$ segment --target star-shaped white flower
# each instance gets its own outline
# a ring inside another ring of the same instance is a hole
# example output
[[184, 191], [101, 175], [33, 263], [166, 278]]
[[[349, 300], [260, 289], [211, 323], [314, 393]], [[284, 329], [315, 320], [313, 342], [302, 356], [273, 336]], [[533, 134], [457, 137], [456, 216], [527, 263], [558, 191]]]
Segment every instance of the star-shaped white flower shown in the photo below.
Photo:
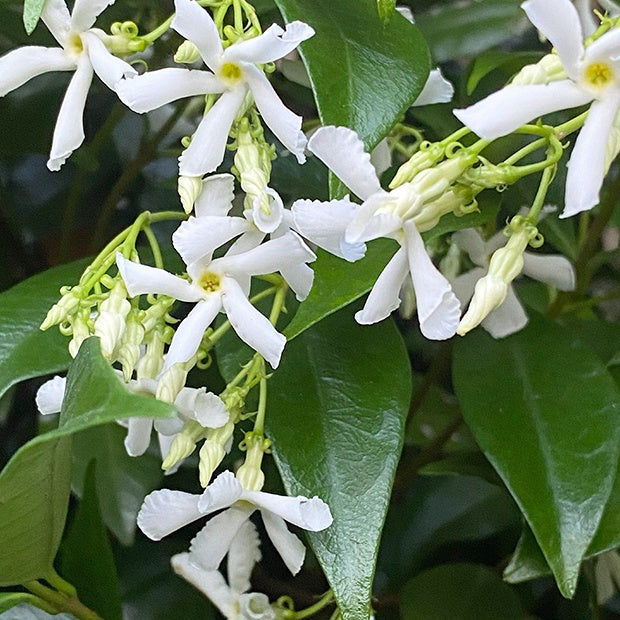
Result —
[[63, 0], [45, 0], [41, 18], [61, 47], [25, 46], [12, 51], [0, 58], [0, 96], [3, 96], [22, 85], [35, 76], [54, 71], [76, 71], [68, 87], [57, 118], [49, 159], [47, 163], [48, 168], [53, 171], [59, 170], [71, 153], [83, 143], [84, 135], [82, 118], [86, 98], [94, 73], [112, 90], [117, 82], [124, 77], [136, 75], [136, 71], [127, 63], [109, 52], [103, 41], [106, 36], [104, 32], [92, 27], [98, 15], [116, 0], [76, 0], [71, 16]]
[[193, 0], [175, 0], [176, 14], [171, 27], [197, 47], [203, 60], [210, 71], [191, 70], [183, 68], [168, 68], [146, 73], [136, 78], [124, 81], [117, 85], [119, 96], [134, 111], [143, 113], [184, 97], [221, 93], [220, 98], [204, 117], [193, 136], [191, 144], [181, 155], [179, 169], [181, 175], [198, 177], [215, 170], [222, 161], [230, 128], [249, 91], [263, 119], [280, 142], [295, 155], [301, 164], [305, 160], [304, 151], [306, 140], [301, 128], [302, 119], [285, 107], [259, 66], [281, 58], [314, 34], [313, 29], [299, 21], [288, 24], [285, 30], [274, 24], [258, 37], [236, 43], [224, 49], [216, 26], [208, 12]]
[[[452, 281], [453, 289], [463, 305], [467, 304], [473, 296], [476, 283], [486, 276], [491, 255], [497, 250], [506, 245], [507, 238], [501, 231], [486, 241], [473, 229], [467, 229], [453, 233], [452, 240], [457, 246], [466, 252], [476, 267], [469, 271], [460, 275]], [[521, 273], [563, 291], [573, 290], [575, 285], [575, 273], [572, 265], [565, 257], [558, 255], [546, 255], [529, 252], [523, 252], [523, 267]], [[528, 323], [528, 318], [511, 285], [502, 284], [502, 294], [505, 290], [505, 300], [487, 315], [479, 324], [495, 338], [502, 338], [521, 330]]]
[[206, 570], [216, 570], [228, 552], [239, 530], [255, 510], [259, 509], [267, 533], [291, 573], [296, 574], [301, 567], [305, 554], [305, 547], [298, 538], [287, 529], [285, 521], [309, 531], [321, 531], [329, 526], [333, 519], [328, 505], [316, 496], [310, 499], [302, 496], [289, 497], [258, 491], [247, 491], [229, 470], [221, 474], [199, 495], [165, 489], [153, 492], [146, 497], [138, 516], [138, 526], [151, 540], [159, 540], [182, 527], [204, 516], [226, 509], [211, 519], [192, 541], [190, 552], [198, 563]]
[[200, 560], [208, 551], [200, 548], [200, 543], [195, 544], [192, 551], [175, 555], [171, 559], [172, 566], [176, 573], [181, 576], [207, 596], [223, 615], [230, 620], [275, 620], [276, 616], [265, 593], [247, 592], [250, 588], [250, 577], [255, 564], [261, 559], [258, 534], [256, 528], [251, 521], [246, 521], [239, 529], [232, 541], [227, 555], [227, 568], [228, 584], [220, 571], [203, 567]]
[[[286, 339], [248, 300], [251, 276], [277, 272], [288, 267], [312, 261], [316, 258], [299, 236], [289, 233], [244, 252], [211, 260], [211, 253], [197, 259], [196, 253], [204, 242], [199, 220], [194, 219], [195, 227], [182, 237], [186, 243], [182, 246], [176, 237], [175, 247], [185, 262], [190, 281], [169, 273], [164, 270], [132, 262], [117, 254], [117, 264], [130, 296], [154, 293], [167, 295], [180, 301], [196, 302], [195, 306], [177, 328], [166, 357], [163, 373], [175, 363], [188, 361], [197, 351], [205, 331], [223, 308], [239, 338], [262, 355], [274, 369], [278, 366]], [[242, 218], [214, 217], [213, 226], [222, 225], [222, 235], [227, 236], [230, 228], [235, 228]]]
[[[343, 127], [323, 127], [312, 136], [308, 145], [309, 150], [322, 160], [364, 203], [360, 207], [347, 199], [325, 203], [302, 201], [293, 206], [294, 217], [301, 234], [325, 249], [349, 260], [354, 260], [364, 253], [364, 242], [383, 237], [395, 238], [401, 246], [380, 275], [370, 293], [363, 309], [356, 314], [356, 320], [362, 324], [372, 324], [385, 318], [401, 304], [400, 291], [405, 279], [410, 276], [416, 293], [418, 318], [423, 335], [430, 339], [447, 339], [454, 335], [460, 314], [460, 305], [447, 280], [433, 264], [425, 249], [424, 243], [415, 222], [415, 218], [424, 199], [408, 183], [390, 192], [382, 189], [369, 155], [355, 132]], [[328, 227], [323, 222], [341, 233], [338, 244], [327, 243], [320, 238]]]
[[567, 77], [544, 84], [511, 84], [467, 109], [455, 110], [455, 116], [484, 139], [494, 139], [508, 134], [524, 124], [548, 113], [591, 103], [589, 113], [576, 141], [568, 165], [565, 195], [565, 207], [560, 217], [568, 217], [593, 207], [599, 202], [599, 194], [606, 170], [606, 150], [607, 138], [620, 107], [620, 28], [614, 28], [584, 48], [582, 28], [577, 10], [569, 0], [528, 0], [521, 5], [529, 19], [553, 44], [559, 56]]

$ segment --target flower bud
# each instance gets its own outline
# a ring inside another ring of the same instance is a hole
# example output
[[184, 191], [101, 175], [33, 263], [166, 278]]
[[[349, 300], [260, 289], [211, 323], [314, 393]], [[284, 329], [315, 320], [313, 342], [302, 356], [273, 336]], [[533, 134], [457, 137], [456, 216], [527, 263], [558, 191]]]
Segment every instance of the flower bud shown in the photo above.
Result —
[[140, 321], [140, 310], [130, 313], [126, 323], [126, 327], [121, 339], [117, 355], [117, 359], [121, 364], [124, 378], [127, 383], [130, 380], [136, 365], [140, 357], [140, 346], [143, 341], [145, 331]]
[[196, 45], [190, 41], [184, 41], [178, 48], [173, 58], [175, 62], [179, 63], [183, 63], [190, 64], [200, 59], [200, 53]]
[[181, 363], [173, 364], [162, 376], [159, 381], [156, 394], [156, 398], [165, 402], [174, 403], [180, 391], [184, 387], [189, 370], [193, 365], [195, 359], [195, 355], [190, 365]]
[[82, 292], [80, 287], [74, 287], [64, 294], [58, 302], [51, 307], [40, 327], [41, 330], [45, 330], [54, 325], [59, 324], [68, 319], [78, 310]]
[[92, 335], [90, 324], [90, 309], [83, 309], [74, 316], [72, 323], [72, 339], [68, 345], [68, 349], [71, 356], [75, 358], [83, 341]]
[[412, 157], [399, 168], [389, 185], [389, 189], [394, 189], [399, 186], [412, 180], [417, 174], [426, 169], [430, 168], [443, 157], [445, 151], [445, 147], [438, 143], [430, 144], [426, 141]]
[[186, 176], [179, 176], [177, 190], [185, 213], [189, 214], [193, 210], [195, 202], [202, 191], [203, 185], [202, 177]]
[[100, 304], [99, 315], [96, 319], [94, 325], [94, 334], [100, 338], [102, 354], [109, 360], [113, 359], [114, 353], [124, 333], [126, 324], [126, 318], [131, 309], [131, 305], [127, 299], [127, 292], [122, 280], [118, 280], [110, 292], [108, 297]]
[[245, 443], [247, 447], [246, 456], [244, 462], [239, 468], [236, 473], [237, 478], [245, 489], [251, 491], [260, 491], [264, 484], [265, 476], [261, 469], [263, 456], [266, 449], [268, 449], [270, 442], [263, 437], [249, 433], [246, 436]]
[[138, 379], [147, 378], [155, 378], [160, 372], [164, 362], [164, 353], [165, 339], [160, 331], [154, 329], [147, 338], [145, 354], [139, 359], [136, 365], [137, 375]]
[[520, 70], [511, 81], [512, 85], [546, 84], [550, 82], [568, 78], [559, 56], [555, 52], [544, 56], [538, 63], [527, 65]]

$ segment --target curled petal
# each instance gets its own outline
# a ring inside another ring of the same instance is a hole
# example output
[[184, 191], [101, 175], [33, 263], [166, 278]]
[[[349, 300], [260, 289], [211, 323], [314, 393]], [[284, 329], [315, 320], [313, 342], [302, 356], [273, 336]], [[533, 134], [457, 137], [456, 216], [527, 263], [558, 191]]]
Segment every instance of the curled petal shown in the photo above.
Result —
[[555, 255], [546, 255], [536, 254], [529, 252], [523, 252], [523, 273], [530, 277], [550, 285], [562, 291], [571, 291], [575, 289], [576, 278], [574, 268], [570, 261], [563, 256]]
[[212, 175], [204, 179], [202, 186], [202, 190], [195, 203], [195, 213], [197, 217], [210, 216], [226, 216], [230, 211], [234, 197], [234, 178], [231, 174], [225, 173], [224, 174]]
[[232, 542], [229, 550], [227, 566], [228, 580], [231, 589], [236, 593], [243, 593], [250, 589], [250, 577], [255, 564], [260, 561], [261, 557], [259, 536], [255, 526], [252, 522], [248, 520], [243, 523]]
[[194, 405], [193, 418], [199, 422], [203, 427], [212, 428], [218, 428], [226, 424], [229, 420], [230, 416], [225, 404], [220, 397], [211, 392], [199, 392], [196, 397]]
[[[264, 195], [259, 195], [254, 198], [251, 212], [254, 223], [260, 231], [267, 234], [272, 233], [279, 227], [282, 221], [284, 208], [282, 201], [278, 193], [265, 185], [263, 189]], [[269, 209], [267, 213], [264, 208], [265, 199], [268, 203]]]
[[65, 377], [56, 376], [42, 384], [38, 390], [36, 396], [36, 404], [40, 414], [44, 415], [60, 413], [64, 396], [66, 381]]
[[349, 189], [363, 200], [367, 200], [372, 195], [382, 190], [375, 170], [371, 162], [370, 156], [366, 151], [363, 143], [354, 131], [345, 127], [328, 126], [319, 128], [311, 137], [308, 143], [308, 150], [318, 157]]
[[305, 556], [305, 547], [298, 537], [287, 529], [284, 519], [267, 510], [263, 510], [261, 513], [267, 534], [290, 572], [294, 575], [298, 573], [303, 563]]
[[79, 58], [77, 68], [69, 84], [59, 112], [53, 136], [49, 159], [46, 166], [52, 171], [58, 171], [72, 152], [80, 146], [84, 140], [83, 121], [83, 113], [86, 99], [93, 75], [93, 69], [87, 54], [82, 54]]
[[286, 266], [280, 269], [280, 273], [295, 294], [298, 301], [303, 301], [308, 297], [314, 281], [314, 273], [313, 269], [304, 263], [294, 265]]
[[116, 0], [76, 0], [71, 15], [71, 29], [76, 32], [83, 32], [92, 27], [96, 19], [103, 10], [114, 3]]
[[451, 101], [454, 93], [454, 87], [442, 74], [439, 68], [430, 71], [428, 78], [422, 90], [413, 104], [413, 106], [420, 106], [438, 103], [443, 103]]
[[192, 176], [201, 176], [216, 169], [223, 160], [227, 141], [231, 125], [242, 103], [246, 93], [245, 87], [240, 87], [230, 91], [224, 92], [215, 104], [201, 121], [188, 148], [184, 150], [179, 159], [179, 170], [181, 175]]
[[199, 495], [165, 489], [150, 493], [145, 499], [137, 518], [137, 524], [146, 536], [153, 540], [160, 540], [167, 535], [200, 518], [202, 514], [198, 508]]
[[22, 85], [34, 77], [50, 71], [66, 71], [75, 69], [76, 63], [68, 57], [62, 49], [36, 46], [26, 46], [11, 51], [0, 58], [0, 96], [3, 96]]
[[202, 513], [206, 515], [231, 506], [234, 503], [242, 496], [243, 489], [241, 484], [232, 472], [228, 471], [224, 471], [208, 486], [200, 497], [198, 506]]
[[127, 78], [138, 75], [136, 71], [131, 65], [110, 53], [107, 49], [102, 41], [94, 34], [90, 32], [86, 32], [82, 34], [82, 40], [86, 41], [88, 55], [94, 71], [103, 82], [113, 91], [116, 85], [123, 77]]
[[151, 432], [153, 425], [153, 418], [133, 417], [128, 419], [128, 431], [124, 441], [124, 445], [128, 455], [134, 457], [140, 456], [145, 453], [149, 446], [151, 437]]
[[512, 286], [508, 286], [505, 299], [498, 307], [493, 310], [482, 320], [481, 325], [490, 335], [497, 339], [506, 337], [523, 329], [528, 322], [528, 318], [521, 304], [515, 294]]
[[294, 50], [302, 42], [316, 34], [313, 28], [301, 21], [295, 21], [288, 24], [284, 30], [275, 23], [260, 35], [235, 44], [226, 49], [223, 55], [223, 62], [246, 62], [256, 64], [265, 64], [282, 58]]
[[210, 93], [218, 93], [224, 91], [220, 81], [211, 74], [205, 71], [193, 70], [182, 68], [165, 68], [143, 74], [130, 79], [124, 79], [113, 86], [122, 102], [135, 112], [145, 113], [182, 98]]

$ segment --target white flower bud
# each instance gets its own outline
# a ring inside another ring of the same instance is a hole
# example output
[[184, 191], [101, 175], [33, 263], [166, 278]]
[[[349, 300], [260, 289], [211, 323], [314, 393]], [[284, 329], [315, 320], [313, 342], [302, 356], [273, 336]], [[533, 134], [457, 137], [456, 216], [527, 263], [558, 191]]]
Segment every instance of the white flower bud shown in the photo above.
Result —
[[173, 58], [175, 62], [180, 63], [190, 64], [200, 59], [200, 53], [196, 45], [190, 41], [184, 41], [178, 48]]
[[99, 315], [96, 319], [94, 325], [94, 334], [100, 338], [101, 342], [101, 349], [102, 353], [107, 359], [112, 360], [117, 346], [122, 338], [126, 325], [126, 318], [131, 309], [131, 305], [127, 299], [127, 292], [121, 279], [114, 286], [110, 292], [108, 297], [101, 304], [99, 310]]
[[552, 53], [544, 56], [538, 63], [527, 65], [520, 70], [512, 80], [510, 84], [517, 85], [546, 84], [550, 82], [568, 78], [561, 61], [557, 54]]
[[188, 215], [193, 209], [196, 201], [202, 190], [203, 182], [201, 177], [179, 176], [177, 189], [184, 210]]
[[68, 345], [68, 349], [71, 356], [75, 358], [83, 341], [92, 335], [90, 325], [90, 311], [86, 309], [77, 314], [73, 319], [72, 324], [72, 339]]
[[195, 448], [195, 442], [193, 438], [181, 431], [174, 439], [166, 457], [162, 463], [162, 469], [165, 470], [172, 468], [180, 461], [191, 455]]
[[276, 620], [276, 614], [274, 610], [270, 605], [268, 597], [263, 593], [245, 593], [240, 595], [239, 600], [239, 606], [240, 618], [245, 618], [253, 620]]
[[138, 361], [136, 365], [136, 370], [138, 379], [147, 378], [156, 378], [164, 364], [164, 353], [165, 341], [161, 332], [155, 330], [150, 333], [147, 339], [146, 346], [146, 350], [144, 354]]
[[59, 301], [51, 307], [40, 327], [41, 330], [45, 330], [54, 325], [59, 324], [71, 317], [78, 309], [81, 298], [81, 291], [79, 287], [75, 287], [61, 297]]
[[223, 446], [220, 444], [207, 439], [203, 444], [199, 454], [200, 458], [199, 463], [199, 477], [201, 486], [206, 488], [210, 482], [213, 474], [221, 463], [226, 453]]
[[129, 315], [124, 332], [119, 345], [117, 357], [122, 366], [123, 375], [126, 382], [130, 380], [141, 353], [140, 345], [142, 344], [145, 331], [139, 319], [139, 316], [135, 311]]
[[[423, 146], [406, 162], [399, 168], [389, 185], [389, 189], [394, 189], [399, 186], [412, 180], [420, 172], [431, 167], [443, 157], [446, 148], [437, 143], [429, 144], [424, 142]], [[424, 147], [425, 144], [429, 146]]]

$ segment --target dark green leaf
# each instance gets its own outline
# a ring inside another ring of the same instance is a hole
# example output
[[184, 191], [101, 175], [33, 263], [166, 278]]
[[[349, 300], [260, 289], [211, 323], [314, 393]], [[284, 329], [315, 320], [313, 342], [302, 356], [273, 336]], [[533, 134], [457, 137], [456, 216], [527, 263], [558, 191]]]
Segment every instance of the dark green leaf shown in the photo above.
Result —
[[380, 537], [396, 465], [398, 461], [411, 389], [408, 358], [400, 336], [390, 321], [365, 328], [357, 325], [348, 312], [342, 312], [323, 321], [288, 345], [279, 368], [269, 383], [267, 422], [276, 460], [288, 494], [319, 495], [330, 507], [335, 520], [328, 530], [310, 535], [314, 550], [331, 584], [345, 619], [360, 620], [369, 616], [371, 588]]
[[617, 388], [601, 361], [571, 333], [553, 323], [534, 316], [526, 329], [503, 340], [495, 341], [480, 329], [458, 342], [455, 350], [454, 383], [465, 418], [483, 451], [506, 483], [531, 527], [563, 594], [570, 597], [574, 593], [580, 564], [595, 534], [613, 486], [618, 464], [620, 428], [617, 422], [620, 398]]
[[51, 269], [28, 279], [7, 291], [0, 294], [0, 396], [13, 384], [25, 379], [66, 370], [71, 360], [67, 349], [68, 339], [61, 335], [55, 326], [44, 333], [38, 328], [50, 308], [60, 297], [59, 291], [62, 286], [76, 282], [87, 264], [86, 260], [72, 263]]
[[536, 63], [542, 56], [542, 52], [520, 52], [496, 50], [493, 50], [483, 53], [476, 57], [467, 80], [467, 93], [471, 94], [482, 79], [494, 70], [501, 67], [507, 69], [511, 72], [516, 72], [524, 66], [528, 64]]
[[26, 32], [30, 34], [33, 32], [39, 20], [46, 0], [24, 0], [23, 21]]
[[120, 620], [122, 615], [119, 584], [111, 548], [106, 529], [101, 518], [95, 482], [95, 462], [91, 461], [87, 470], [84, 493], [73, 520], [70, 525], [61, 550], [60, 573], [77, 589], [80, 600], [88, 607], [97, 612], [108, 620]]
[[309, 296], [299, 307], [294, 317], [283, 332], [290, 341], [311, 326], [357, 299], [371, 289], [380, 273], [396, 251], [396, 247], [393, 241], [381, 239], [369, 244], [366, 256], [355, 263], [351, 263], [322, 251], [317, 251], [318, 259], [313, 265], [315, 275], [314, 284]]
[[409, 620], [496, 620], [521, 620], [524, 616], [518, 597], [498, 576], [484, 566], [472, 564], [454, 564], [439, 566], [419, 574], [406, 585], [402, 594], [401, 608], [402, 618]]
[[383, 24], [377, 13], [376, 0], [340, 0], [336, 2], [329, 0], [275, 0], [287, 22], [300, 19], [312, 26], [317, 33], [300, 47], [300, 53], [306, 65], [315, 95], [321, 121], [325, 125], [333, 124], [349, 127], [356, 130], [368, 148], [374, 147], [385, 135], [421, 92], [429, 72], [430, 64], [427, 46], [418, 29], [397, 13], [387, 24]]

